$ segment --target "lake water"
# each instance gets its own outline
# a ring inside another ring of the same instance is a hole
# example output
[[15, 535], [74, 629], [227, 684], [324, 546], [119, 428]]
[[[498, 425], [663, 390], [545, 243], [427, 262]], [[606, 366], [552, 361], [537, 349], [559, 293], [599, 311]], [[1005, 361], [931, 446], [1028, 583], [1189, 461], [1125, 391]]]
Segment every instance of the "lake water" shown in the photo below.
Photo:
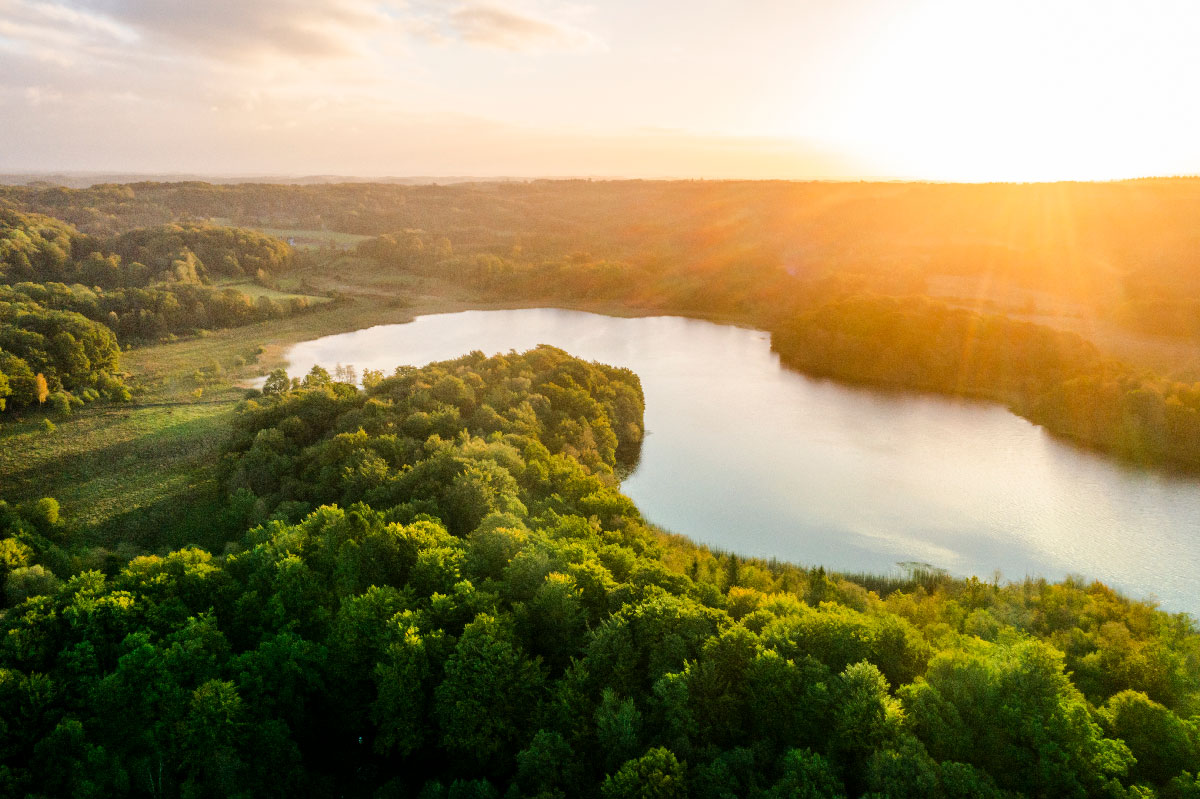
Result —
[[641, 377], [646, 399], [646, 438], [638, 468], [622, 485], [650, 521], [698, 541], [747, 555], [771, 557], [843, 571], [892, 572], [901, 561], [924, 561], [957, 575], [1019, 579], [1031, 574], [1056, 580], [1070, 574], [1099, 579], [1137, 598], [1157, 598], [1165, 609], [1200, 615], [1200, 481], [1129, 467], [1054, 439], [1043, 430], [997, 406], [916, 395], [883, 393], [810, 378], [781, 367], [765, 332], [675, 317], [617, 318], [554, 308], [431, 315], [407, 324], [381, 326], [300, 343], [287, 354], [292, 375], [306, 373], [314, 363], [392, 370], [398, 364], [421, 365], [478, 350], [490, 354], [550, 343], [583, 358], [631, 368]]

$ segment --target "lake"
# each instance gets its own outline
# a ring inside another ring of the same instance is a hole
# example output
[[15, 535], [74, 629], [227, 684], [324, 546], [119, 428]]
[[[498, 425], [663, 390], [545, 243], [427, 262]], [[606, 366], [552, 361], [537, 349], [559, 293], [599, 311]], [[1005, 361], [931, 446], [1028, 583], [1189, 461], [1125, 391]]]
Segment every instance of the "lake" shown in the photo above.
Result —
[[884, 393], [804, 376], [781, 367], [765, 332], [676, 317], [616, 318], [555, 308], [425, 315], [408, 324], [379, 326], [296, 344], [287, 354], [291, 375], [304, 374], [315, 363], [390, 370], [400, 364], [421, 365], [478, 350], [490, 354], [551, 344], [582, 358], [628, 367], [640, 375], [646, 398], [646, 437], [638, 469], [621, 484], [649, 521], [697, 541], [750, 556], [771, 557], [841, 571], [895, 572], [898, 562], [923, 561], [960, 576], [1060, 579], [1068, 574], [1098, 579], [1136, 598], [1156, 598], [1165, 609], [1200, 615], [1200, 480], [1127, 466], [1055, 439], [1040, 428], [998, 406], [923, 395]]

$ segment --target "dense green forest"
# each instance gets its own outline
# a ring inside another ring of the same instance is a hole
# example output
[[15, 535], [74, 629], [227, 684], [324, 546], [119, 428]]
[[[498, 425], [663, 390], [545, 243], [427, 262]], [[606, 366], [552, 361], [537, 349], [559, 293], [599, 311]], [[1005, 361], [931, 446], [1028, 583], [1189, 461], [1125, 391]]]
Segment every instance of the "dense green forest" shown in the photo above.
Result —
[[261, 271], [267, 275], [282, 272], [292, 264], [292, 250], [282, 241], [250, 230], [198, 224], [166, 225], [129, 231], [116, 236], [99, 238], [82, 234], [58, 219], [13, 211], [0, 211], [0, 280], [8, 284], [25, 281], [79, 283], [106, 288], [144, 286], [154, 283], [205, 283], [212, 278], [256, 276]]
[[128, 393], [117, 376], [119, 351], [116, 337], [110, 329], [75, 312], [52, 310], [7, 294], [0, 286], [0, 409], [19, 409], [42, 404], [53, 398], [56, 405], [95, 399], [101, 394], [111, 399], [128, 398]]
[[641, 440], [642, 394], [637, 376], [544, 347], [522, 354], [482, 356], [367, 376], [362, 390], [316, 369], [297, 383], [278, 372], [240, 412], [221, 467], [230, 506], [258, 525], [218, 554], [194, 548], [135, 559], [108, 572], [72, 570], [71, 546], [52, 500], [0, 511], [4, 608], [0, 618], [0, 792], [15, 796], [135, 796], [747, 797], [1195, 797], [1200, 790], [1200, 636], [1191, 621], [1119, 597], [1101, 585], [957, 581], [926, 573], [905, 581], [850, 581], [813, 570], [719, 554], [653, 531], [618, 489], [616, 477]]

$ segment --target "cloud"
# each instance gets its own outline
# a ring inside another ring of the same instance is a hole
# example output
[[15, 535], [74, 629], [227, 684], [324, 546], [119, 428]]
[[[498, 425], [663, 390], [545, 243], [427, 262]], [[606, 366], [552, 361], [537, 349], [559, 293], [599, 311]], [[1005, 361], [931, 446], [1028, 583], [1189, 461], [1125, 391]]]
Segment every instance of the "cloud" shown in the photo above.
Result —
[[449, 26], [461, 40], [471, 44], [512, 51], [536, 51], [545, 50], [568, 51], [588, 51], [598, 49], [603, 45], [599, 39], [578, 27], [523, 13], [497, 5], [484, 3], [468, 3], [452, 11], [448, 19]]
[[402, 52], [409, 42], [452, 44], [517, 52], [584, 52], [604, 48], [599, 38], [565, 19], [580, 9], [572, 5], [557, 5], [550, 14], [538, 7], [515, 4], [533, 0], [505, 0], [453, 2], [442, 0], [0, 0], [0, 49], [59, 64], [108, 62], [144, 65], [148, 61], [206, 63], [221, 69], [286, 60], [299, 64], [314, 64], [333, 60], [360, 61], [367, 67], [383, 54]]
[[122, 41], [129, 42], [135, 38], [132, 32], [112, 19], [105, 16], [63, 4], [33, 0], [5, 0], [0, 6], [8, 14], [23, 16], [30, 21], [39, 22], [56, 30], [73, 29], [79, 32], [95, 33]]
[[32, 105], [39, 105], [45, 103], [50, 103], [61, 102], [63, 98], [61, 93], [53, 89], [48, 90], [41, 87], [31, 86], [26, 89], [24, 94], [27, 101]]
[[[508, 71], [520, 71], [525, 54], [594, 52], [605, 45], [586, 29], [592, 11], [570, 0], [117, 0], [0, 0], [0, 118], [18, 123], [0, 126], [0, 161], [19, 163], [166, 164], [229, 163], [239, 151], [253, 151], [253, 162], [274, 163], [292, 146], [301, 147], [313, 164], [324, 163], [323, 148], [345, 155], [346, 139], [359, 126], [381, 142], [404, 139], [430, 159], [442, 152], [446, 121], [424, 124], [406, 114], [469, 110]], [[368, 146], [357, 138], [353, 149], [381, 157], [389, 152]], [[470, 136], [461, 134], [456, 151], [469, 150]], [[340, 168], [366, 170], [366, 157]], [[396, 163], [415, 169], [421, 159]]]
[[285, 56], [299, 58], [327, 58], [360, 55], [365, 49], [364, 37], [390, 26], [390, 17], [384, 13], [382, 5], [371, 0], [180, 0], [83, 0], [92, 13], [102, 14], [138, 32], [152, 49], [168, 46], [177, 53], [213, 57], [253, 58], [261, 56]]
[[66, 65], [103, 56], [106, 50], [126, 46], [135, 41], [137, 37], [135, 32], [107, 16], [67, 5], [36, 0], [0, 0], [0, 50], [23, 55], [40, 61]]

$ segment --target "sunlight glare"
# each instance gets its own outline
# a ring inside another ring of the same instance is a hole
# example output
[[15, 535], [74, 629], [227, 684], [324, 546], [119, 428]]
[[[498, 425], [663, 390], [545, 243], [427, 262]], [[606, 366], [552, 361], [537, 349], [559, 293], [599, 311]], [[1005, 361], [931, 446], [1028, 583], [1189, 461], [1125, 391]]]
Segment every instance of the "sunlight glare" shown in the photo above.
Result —
[[[1200, 111], [1177, 91], [1181, 77], [1200, 69], [1180, 37], [1200, 23], [1200, 5], [1176, 0], [1143, 3], [1041, 2], [1026, 0], [1004, 3], [927, 0], [890, 33], [877, 52], [865, 54], [857, 75], [848, 76], [837, 138], [872, 152], [902, 175], [950, 181], [1100, 179], [1176, 173], [1200, 168], [1200, 154], [1195, 146], [1200, 130]], [[1176, 124], [1154, 124], [1167, 118]]]

